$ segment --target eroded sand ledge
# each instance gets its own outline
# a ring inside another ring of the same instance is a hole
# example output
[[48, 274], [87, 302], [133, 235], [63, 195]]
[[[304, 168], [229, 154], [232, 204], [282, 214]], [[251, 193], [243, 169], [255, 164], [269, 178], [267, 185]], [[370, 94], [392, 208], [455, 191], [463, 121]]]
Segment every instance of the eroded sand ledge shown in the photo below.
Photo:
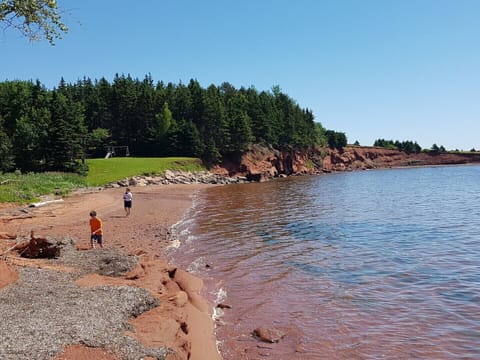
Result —
[[[88, 215], [90, 210], [95, 209], [104, 222], [105, 246], [125, 254], [135, 255], [139, 260], [136, 267], [123, 275], [115, 277], [89, 273], [75, 279], [75, 286], [90, 288], [106, 285], [139, 287], [146, 290], [161, 304], [128, 321], [132, 328], [124, 333], [147, 348], [171, 348], [175, 354], [166, 355], [166, 359], [190, 359], [194, 360], [209, 359], [220, 359], [215, 342], [213, 321], [211, 317], [211, 306], [200, 295], [203, 284], [201, 280], [165, 261], [163, 251], [169, 244], [168, 229], [181, 219], [191, 205], [194, 194], [209, 185], [191, 185], [164, 185], [132, 188], [134, 199], [131, 217], [125, 217], [122, 197], [124, 189], [93, 190], [76, 193], [60, 202], [22, 212], [0, 207], [0, 233], [16, 234], [17, 239], [0, 239], [0, 253], [22, 238], [27, 238], [32, 230], [39, 236], [58, 237], [70, 237], [75, 239], [80, 254], [99, 250], [87, 250], [89, 243]], [[66, 267], [52, 267], [52, 261], [18, 259], [12, 254], [5, 260], [0, 260], [0, 292], [17, 281], [20, 269], [27, 267], [57, 271], [73, 271]], [[113, 349], [88, 347], [73, 341], [54, 359], [122, 359]]]

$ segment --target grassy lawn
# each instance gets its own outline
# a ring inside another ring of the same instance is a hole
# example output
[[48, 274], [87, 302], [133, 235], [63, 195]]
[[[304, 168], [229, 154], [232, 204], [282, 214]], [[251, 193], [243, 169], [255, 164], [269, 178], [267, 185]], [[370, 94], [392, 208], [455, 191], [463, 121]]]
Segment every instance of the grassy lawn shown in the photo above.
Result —
[[205, 169], [200, 160], [195, 158], [183, 158], [179, 157], [163, 158], [142, 158], [120, 157], [105, 159], [91, 159], [87, 160], [89, 171], [86, 180], [88, 186], [104, 185], [118, 180], [137, 175], [161, 175], [167, 170], [201, 171]]
[[100, 186], [126, 178], [137, 175], [161, 175], [167, 170], [200, 171], [205, 169], [200, 160], [195, 158], [148, 158], [118, 157], [120, 158], [98, 159], [90, 159], [86, 161], [89, 168], [89, 174], [85, 177], [75, 174], [58, 173], [4, 174], [0, 174], [0, 202], [10, 202], [23, 204], [39, 200], [39, 196], [43, 195], [54, 194], [65, 195], [75, 189], [88, 186]]

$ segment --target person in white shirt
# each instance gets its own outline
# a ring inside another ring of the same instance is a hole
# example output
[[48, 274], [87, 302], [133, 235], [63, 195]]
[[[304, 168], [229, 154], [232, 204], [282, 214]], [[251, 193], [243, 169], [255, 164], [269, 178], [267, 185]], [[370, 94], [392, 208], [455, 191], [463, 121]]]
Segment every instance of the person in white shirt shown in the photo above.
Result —
[[127, 188], [123, 196], [125, 213], [126, 213], [126, 216], [129, 216], [131, 211], [132, 203], [133, 196], [129, 188]]

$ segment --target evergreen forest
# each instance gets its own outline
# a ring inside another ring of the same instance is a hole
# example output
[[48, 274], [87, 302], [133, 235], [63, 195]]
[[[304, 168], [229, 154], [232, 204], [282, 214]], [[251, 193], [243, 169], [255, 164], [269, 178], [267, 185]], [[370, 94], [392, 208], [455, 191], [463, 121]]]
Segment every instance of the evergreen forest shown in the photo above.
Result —
[[6, 81], [0, 83], [0, 172], [18, 170], [25, 172], [60, 171], [81, 172], [86, 170], [81, 160], [87, 157], [105, 157], [107, 146], [128, 146], [130, 155], [145, 157], [184, 156], [201, 158], [207, 165], [218, 163], [225, 157], [235, 157], [243, 152], [252, 144], [264, 144], [280, 150], [293, 149], [303, 149], [314, 146], [346, 146], [345, 134], [324, 129], [319, 122], [315, 122], [312, 111], [301, 107], [276, 85], [269, 91], [258, 91], [254, 87], [238, 89], [226, 82], [219, 86], [213, 85], [203, 88], [197, 80], [190, 80], [188, 85], [158, 82], [154, 82], [149, 74], [143, 80], [116, 74], [111, 83], [104, 78], [95, 81], [85, 77], [73, 84], [61, 80], [56, 88], [48, 89], [38, 81]]
[[397, 141], [381, 139], [376, 139], [373, 145], [373, 146], [399, 150], [399, 151], [403, 151], [407, 153], [419, 153], [422, 151], [422, 147], [415, 141], [405, 140], [407, 141], [403, 141], [395, 140]]

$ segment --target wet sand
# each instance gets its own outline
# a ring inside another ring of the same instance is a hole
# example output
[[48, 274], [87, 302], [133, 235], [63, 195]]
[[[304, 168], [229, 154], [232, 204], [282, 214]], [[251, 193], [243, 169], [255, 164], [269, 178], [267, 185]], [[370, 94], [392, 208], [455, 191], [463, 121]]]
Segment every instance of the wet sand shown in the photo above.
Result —
[[[78, 280], [76, 284], [89, 287], [103, 285], [128, 285], [142, 287], [160, 300], [160, 305], [130, 321], [134, 330], [127, 334], [148, 347], [170, 347], [177, 355], [168, 355], [167, 359], [215, 360], [221, 358], [217, 350], [212, 317], [212, 306], [201, 295], [203, 284], [202, 280], [164, 260], [164, 251], [172, 242], [169, 230], [174, 224], [181, 220], [192, 203], [194, 194], [209, 185], [161, 185], [144, 187], [132, 187], [133, 205], [131, 215], [126, 217], [123, 207], [123, 188], [84, 191], [73, 194], [60, 202], [28, 210], [23, 213], [14, 211], [13, 206], [0, 204], [0, 234], [16, 235], [17, 239], [0, 239], [0, 253], [4, 251], [18, 240], [28, 238], [31, 231], [37, 236], [60, 237], [68, 236], [75, 239], [79, 251], [98, 251], [89, 249], [89, 212], [94, 209], [103, 221], [105, 247], [117, 249], [128, 254], [137, 255], [140, 260], [138, 266], [124, 277], [118, 278], [89, 274]], [[105, 359], [119, 359], [109, 349], [91, 348], [73, 343], [54, 359], [61, 360], [88, 358], [92, 360]], [[18, 280], [18, 260], [11, 252], [6, 260], [0, 259], [0, 288]], [[22, 260], [21, 266], [42, 267], [42, 261]]]

